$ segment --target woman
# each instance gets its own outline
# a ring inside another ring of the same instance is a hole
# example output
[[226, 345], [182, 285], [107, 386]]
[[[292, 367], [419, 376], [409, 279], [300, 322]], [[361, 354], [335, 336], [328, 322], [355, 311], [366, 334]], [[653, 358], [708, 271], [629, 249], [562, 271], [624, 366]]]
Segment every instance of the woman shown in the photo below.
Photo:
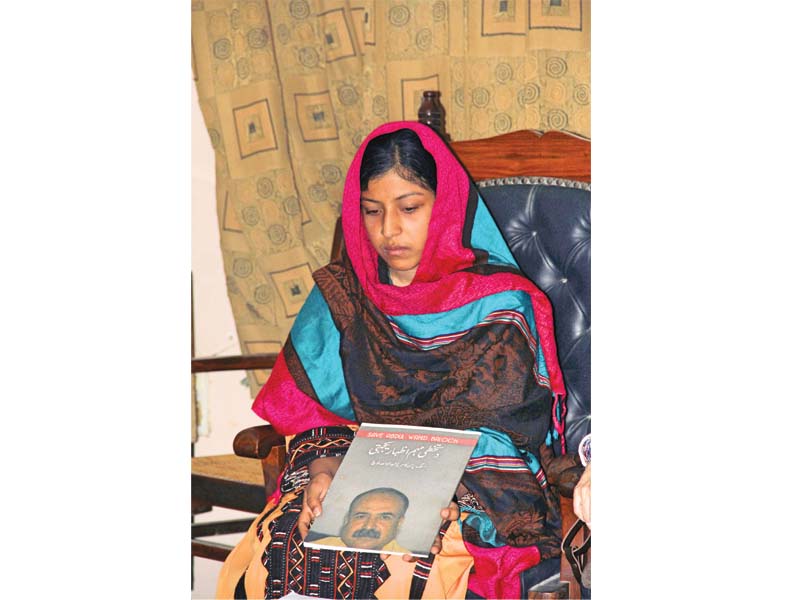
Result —
[[[254, 411], [291, 439], [280, 487], [223, 566], [218, 587], [219, 597], [278, 598], [291, 591], [325, 597], [464, 597], [467, 588], [483, 597], [519, 597], [519, 572], [559, 553], [559, 504], [540, 467], [541, 449], [563, 434], [563, 383], [556, 356], [550, 305], [543, 293], [519, 273], [513, 257], [463, 167], [433, 130], [412, 121], [381, 125], [364, 140], [349, 169], [343, 192], [342, 218], [345, 246], [344, 257], [313, 274], [316, 284], [298, 316], [270, 378], [254, 402]], [[393, 556], [305, 549], [301, 542], [313, 518], [323, 508], [325, 492], [360, 422], [390, 423], [477, 430], [483, 433], [459, 486], [459, 511], [442, 511], [452, 521], [428, 558], [412, 563]]]

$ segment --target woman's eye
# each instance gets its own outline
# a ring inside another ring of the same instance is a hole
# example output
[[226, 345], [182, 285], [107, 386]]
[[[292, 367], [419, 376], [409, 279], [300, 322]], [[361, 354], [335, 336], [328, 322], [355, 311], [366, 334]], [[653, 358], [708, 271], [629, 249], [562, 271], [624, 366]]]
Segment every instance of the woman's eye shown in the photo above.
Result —
[[419, 207], [417, 206], [412, 206], [408, 207], [404, 207], [402, 210], [406, 213], [412, 213], [416, 211]]
[[370, 216], [377, 215], [379, 211], [380, 210], [376, 209], [362, 208], [363, 212], [365, 215]]

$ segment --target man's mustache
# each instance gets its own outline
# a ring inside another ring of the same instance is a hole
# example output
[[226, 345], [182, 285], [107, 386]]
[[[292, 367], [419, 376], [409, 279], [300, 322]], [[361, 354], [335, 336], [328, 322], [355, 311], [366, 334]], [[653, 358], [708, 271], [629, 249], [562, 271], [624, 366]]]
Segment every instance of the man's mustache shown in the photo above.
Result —
[[351, 537], [358, 538], [369, 538], [378, 539], [381, 537], [380, 532], [374, 529], [362, 528], [353, 533]]

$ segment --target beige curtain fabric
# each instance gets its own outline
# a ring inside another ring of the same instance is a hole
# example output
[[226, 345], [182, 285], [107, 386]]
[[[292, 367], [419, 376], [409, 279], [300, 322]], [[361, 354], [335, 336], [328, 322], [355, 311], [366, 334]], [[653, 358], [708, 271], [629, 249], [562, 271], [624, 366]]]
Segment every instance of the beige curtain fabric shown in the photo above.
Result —
[[[202, 110], [215, 153], [219, 224], [227, 285], [243, 353], [278, 351], [313, 284], [311, 273], [328, 261], [334, 226], [340, 209], [343, 181], [350, 160], [364, 136], [381, 122], [415, 119], [423, 90], [440, 89], [448, 133], [453, 140], [475, 139], [522, 129], [567, 130], [590, 138], [590, 4], [588, 0], [298, 0], [268, 1], [196, 0], [192, 2], [192, 66]], [[249, 376], [254, 393], [265, 381], [267, 373], [255, 372]]]

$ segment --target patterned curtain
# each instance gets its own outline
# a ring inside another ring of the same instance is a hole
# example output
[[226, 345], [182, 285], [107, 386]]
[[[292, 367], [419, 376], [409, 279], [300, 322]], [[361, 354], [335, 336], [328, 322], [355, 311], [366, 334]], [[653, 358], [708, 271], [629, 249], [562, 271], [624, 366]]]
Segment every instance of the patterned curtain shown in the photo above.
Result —
[[[475, 139], [522, 129], [567, 130], [590, 138], [590, 0], [243, 0], [193, 0], [192, 5], [192, 66], [202, 111], [215, 154], [219, 226], [228, 290], [243, 354], [278, 351], [313, 283], [311, 273], [328, 261], [334, 226], [340, 211], [342, 185], [349, 162], [364, 136], [379, 124], [393, 120], [415, 120], [423, 90], [440, 90], [449, 134], [453, 140]], [[253, 392], [265, 382], [266, 372], [249, 375]]]

